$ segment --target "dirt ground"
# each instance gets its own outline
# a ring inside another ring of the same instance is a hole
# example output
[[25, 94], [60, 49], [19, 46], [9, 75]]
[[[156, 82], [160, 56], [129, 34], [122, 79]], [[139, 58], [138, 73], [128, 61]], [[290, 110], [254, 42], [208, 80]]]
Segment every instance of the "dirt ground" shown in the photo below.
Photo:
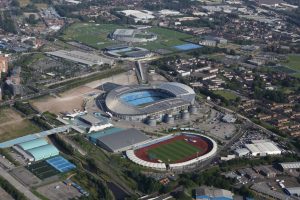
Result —
[[3, 108], [5, 109], [1, 109], [0, 114], [0, 124], [3, 124], [8, 122], [13, 121], [21, 120], [23, 118], [20, 115], [20, 114], [9, 108]]
[[133, 72], [130, 75], [128, 72], [113, 76], [109, 78], [98, 80], [70, 90], [63, 93], [59, 94], [59, 96], [49, 96], [38, 99], [31, 101], [31, 104], [37, 109], [42, 112], [49, 111], [53, 113], [58, 114], [62, 112], [72, 112], [76, 109], [82, 110], [85, 98], [87, 98], [91, 95], [100, 92], [100, 89], [95, 89], [104, 83], [110, 82], [118, 84], [132, 84], [137, 83], [136, 77]]
[[0, 110], [0, 142], [18, 137], [31, 133], [39, 132], [40, 130], [37, 126], [32, 123], [27, 119], [23, 118], [19, 113], [10, 108], [5, 108]]

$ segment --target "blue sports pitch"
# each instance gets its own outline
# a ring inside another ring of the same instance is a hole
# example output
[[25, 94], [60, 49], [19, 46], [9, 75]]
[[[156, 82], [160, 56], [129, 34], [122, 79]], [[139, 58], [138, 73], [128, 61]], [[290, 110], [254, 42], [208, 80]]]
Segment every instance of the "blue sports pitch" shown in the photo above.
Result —
[[203, 47], [200, 45], [195, 44], [191, 43], [186, 43], [186, 44], [174, 46], [175, 49], [183, 51], [191, 50], [201, 48]]

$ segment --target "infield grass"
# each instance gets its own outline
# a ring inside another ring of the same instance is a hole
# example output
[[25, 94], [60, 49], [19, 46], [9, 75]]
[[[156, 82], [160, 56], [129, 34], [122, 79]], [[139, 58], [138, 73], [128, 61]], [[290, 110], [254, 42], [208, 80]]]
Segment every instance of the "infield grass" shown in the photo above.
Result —
[[148, 150], [148, 156], [155, 157], [153, 158], [158, 159], [166, 163], [173, 163], [180, 160], [184, 159], [190, 156], [202, 151], [202, 150], [182, 140], [178, 140], [167, 144], [162, 144], [162, 145], [152, 149]]

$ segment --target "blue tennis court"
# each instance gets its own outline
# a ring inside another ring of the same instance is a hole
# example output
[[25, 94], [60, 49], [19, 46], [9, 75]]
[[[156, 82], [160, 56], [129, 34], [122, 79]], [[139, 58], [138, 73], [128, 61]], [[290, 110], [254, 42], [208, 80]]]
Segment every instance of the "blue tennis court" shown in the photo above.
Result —
[[177, 50], [185, 51], [190, 50], [201, 48], [203, 46], [191, 43], [186, 43], [186, 44], [174, 46]]
[[51, 158], [45, 161], [59, 171], [63, 173], [64, 172], [66, 172], [71, 170], [75, 168], [76, 168], [76, 166], [61, 156], [56, 156], [58, 157]]

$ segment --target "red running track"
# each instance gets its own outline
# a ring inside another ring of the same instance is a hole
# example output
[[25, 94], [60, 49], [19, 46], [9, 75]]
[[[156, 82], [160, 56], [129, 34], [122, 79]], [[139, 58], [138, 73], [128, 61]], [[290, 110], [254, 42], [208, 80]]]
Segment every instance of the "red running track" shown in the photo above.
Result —
[[[178, 160], [169, 164], [184, 162], [190, 160], [208, 153], [212, 148], [212, 143], [206, 138], [199, 135], [188, 135], [182, 134], [184, 135], [179, 135], [161, 142], [160, 142], [141, 148], [134, 151], [135, 155], [139, 158], [146, 161], [156, 163], [160, 163], [157, 159], [153, 159], [149, 158], [149, 156], [148, 151], [152, 149], [156, 148], [162, 145], [171, 143], [175, 141], [188, 139], [187, 140], [189, 141], [184, 141], [200, 149], [202, 151], [199, 153], [193, 154], [180, 160]], [[194, 142], [190, 141], [192, 140], [196, 141]]]

